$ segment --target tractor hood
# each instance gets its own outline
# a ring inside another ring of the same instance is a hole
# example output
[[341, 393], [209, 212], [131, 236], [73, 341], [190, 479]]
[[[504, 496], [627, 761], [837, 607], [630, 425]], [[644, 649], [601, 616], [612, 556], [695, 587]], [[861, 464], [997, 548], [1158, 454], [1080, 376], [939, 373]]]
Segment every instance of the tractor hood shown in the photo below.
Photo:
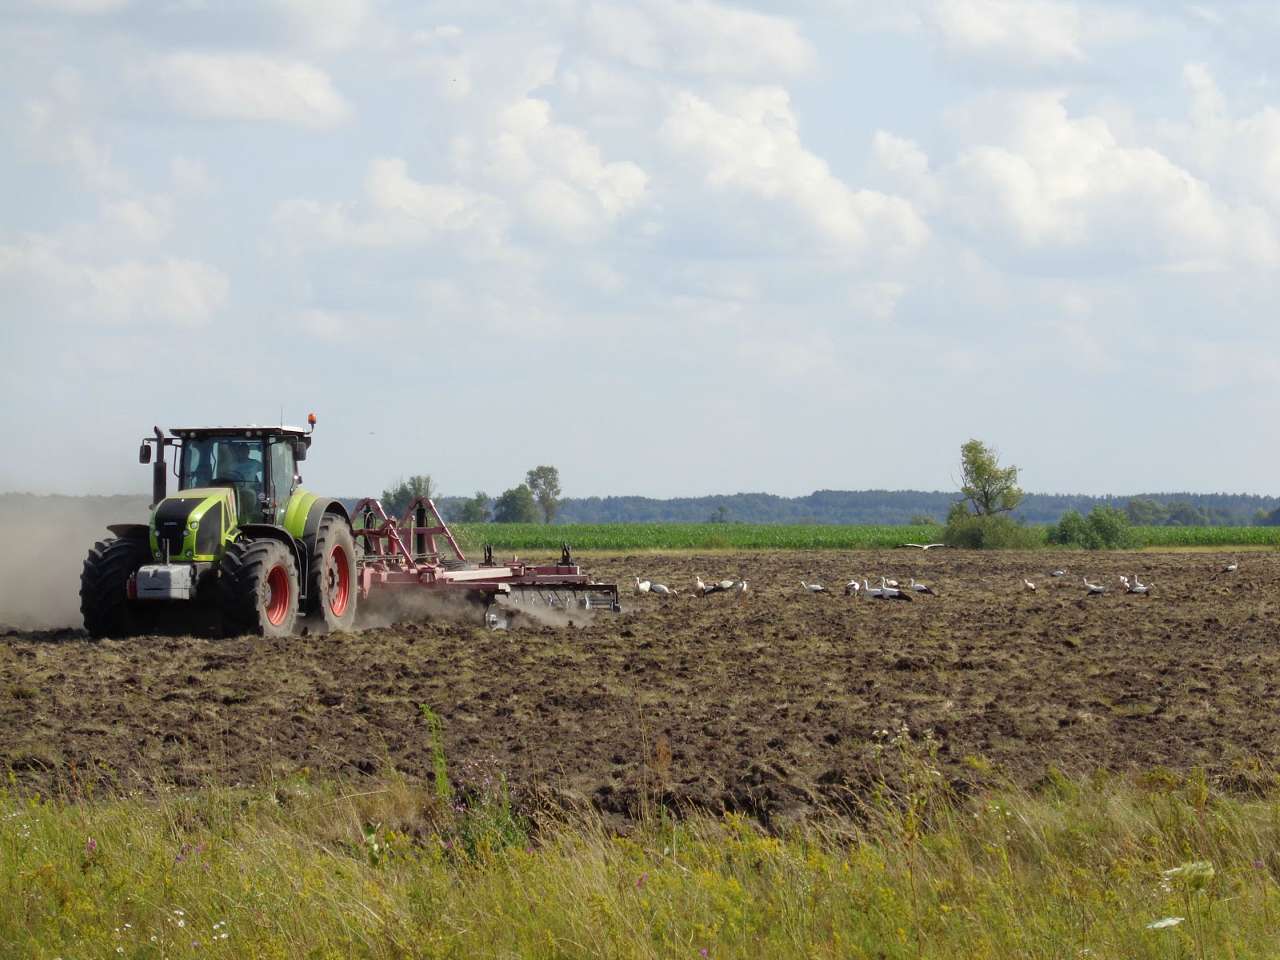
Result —
[[236, 511], [233, 491], [225, 486], [182, 490], [160, 501], [153, 510], [150, 526], [150, 544], [153, 556], [158, 560], [187, 561], [213, 561], [219, 559], [226, 532], [236, 526]]

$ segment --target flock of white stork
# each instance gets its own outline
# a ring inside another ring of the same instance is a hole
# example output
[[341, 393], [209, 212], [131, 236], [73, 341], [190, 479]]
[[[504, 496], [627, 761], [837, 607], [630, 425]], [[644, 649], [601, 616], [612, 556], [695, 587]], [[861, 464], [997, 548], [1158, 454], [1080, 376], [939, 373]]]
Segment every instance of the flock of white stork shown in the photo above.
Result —
[[[937, 595], [933, 588], [912, 578], [904, 588], [897, 580], [881, 577], [879, 585], [874, 587], [866, 577], [849, 580], [844, 587], [845, 596], [858, 595], [875, 600], [911, 601], [914, 595]], [[733, 593], [740, 599], [747, 593], [748, 585], [745, 579], [728, 579], [706, 583], [698, 575], [694, 580], [692, 594], [703, 597], [722, 592]], [[650, 593], [666, 597], [678, 595], [679, 590], [651, 580], [634, 577], [636, 593]], [[1151, 584], [1142, 582], [1136, 574], [1131, 579], [1123, 574], [1118, 576], [1118, 581], [1124, 593], [1149, 597]], [[1091, 581], [1087, 575], [1082, 580], [1087, 596], [1102, 596], [1110, 589], [1105, 583]], [[800, 585], [809, 595], [831, 593], [823, 584], [800, 580]], [[1238, 569], [1238, 561], [1232, 560], [1221, 567], [1219, 574], [1234, 574]], [[1023, 591], [1037, 592], [1037, 585], [1025, 576], [1022, 580]], [[1055, 569], [1048, 575], [1053, 578], [1066, 578], [1067, 569]], [[941, 544], [924, 545], [907, 544], [924, 550]]]

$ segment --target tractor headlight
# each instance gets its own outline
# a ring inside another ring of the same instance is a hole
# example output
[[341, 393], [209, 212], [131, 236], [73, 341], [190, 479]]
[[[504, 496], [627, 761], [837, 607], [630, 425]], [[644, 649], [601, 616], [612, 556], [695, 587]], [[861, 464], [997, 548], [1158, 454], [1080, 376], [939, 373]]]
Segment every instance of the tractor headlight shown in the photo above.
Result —
[[192, 530], [196, 530], [199, 525], [199, 521], [195, 520], [190, 520], [188, 524], [188, 528]]

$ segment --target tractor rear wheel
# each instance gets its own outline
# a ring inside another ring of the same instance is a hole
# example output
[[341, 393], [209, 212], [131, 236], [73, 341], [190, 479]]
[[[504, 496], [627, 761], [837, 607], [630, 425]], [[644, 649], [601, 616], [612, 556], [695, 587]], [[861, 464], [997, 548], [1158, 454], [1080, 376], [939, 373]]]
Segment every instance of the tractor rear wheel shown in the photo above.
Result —
[[129, 578], [150, 559], [149, 545], [144, 538], [107, 538], [97, 542], [87, 555], [82, 568], [80, 595], [83, 620], [86, 631], [93, 637], [124, 637], [138, 632], [143, 627], [136, 602], [129, 599], [127, 593]]
[[273, 637], [293, 635], [298, 614], [299, 582], [297, 566], [291, 551], [283, 544], [274, 539], [241, 540], [228, 546], [219, 567], [218, 585], [224, 633], [235, 635], [248, 634]]
[[322, 519], [314, 540], [309, 574], [308, 591], [310, 612], [319, 613], [329, 631], [338, 632], [350, 630], [354, 624], [357, 600], [356, 556], [354, 539], [347, 522], [336, 514], [327, 514]]

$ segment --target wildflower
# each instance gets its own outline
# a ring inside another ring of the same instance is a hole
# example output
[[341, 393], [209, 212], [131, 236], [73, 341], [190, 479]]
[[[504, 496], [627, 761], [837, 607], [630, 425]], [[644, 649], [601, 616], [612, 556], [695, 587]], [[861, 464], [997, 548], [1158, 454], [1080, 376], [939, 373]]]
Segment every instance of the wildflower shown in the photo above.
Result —
[[1183, 922], [1185, 918], [1178, 916], [1170, 916], [1152, 922], [1147, 924], [1145, 928], [1155, 930], [1173, 927]]
[[1265, 864], [1263, 860], [1259, 858], [1252, 861], [1252, 866], [1256, 869], [1260, 870], [1265, 869]]
[[709, 948], [704, 947], [699, 949], [699, 955], [704, 958], [709, 957]]
[[643, 888], [647, 880], [648, 875], [646, 871], [640, 875], [637, 879], [635, 885], [637, 889]]
[[98, 846], [97, 841], [92, 837], [88, 837], [85, 846], [85, 852], [86, 856], [92, 856], [96, 853]]

